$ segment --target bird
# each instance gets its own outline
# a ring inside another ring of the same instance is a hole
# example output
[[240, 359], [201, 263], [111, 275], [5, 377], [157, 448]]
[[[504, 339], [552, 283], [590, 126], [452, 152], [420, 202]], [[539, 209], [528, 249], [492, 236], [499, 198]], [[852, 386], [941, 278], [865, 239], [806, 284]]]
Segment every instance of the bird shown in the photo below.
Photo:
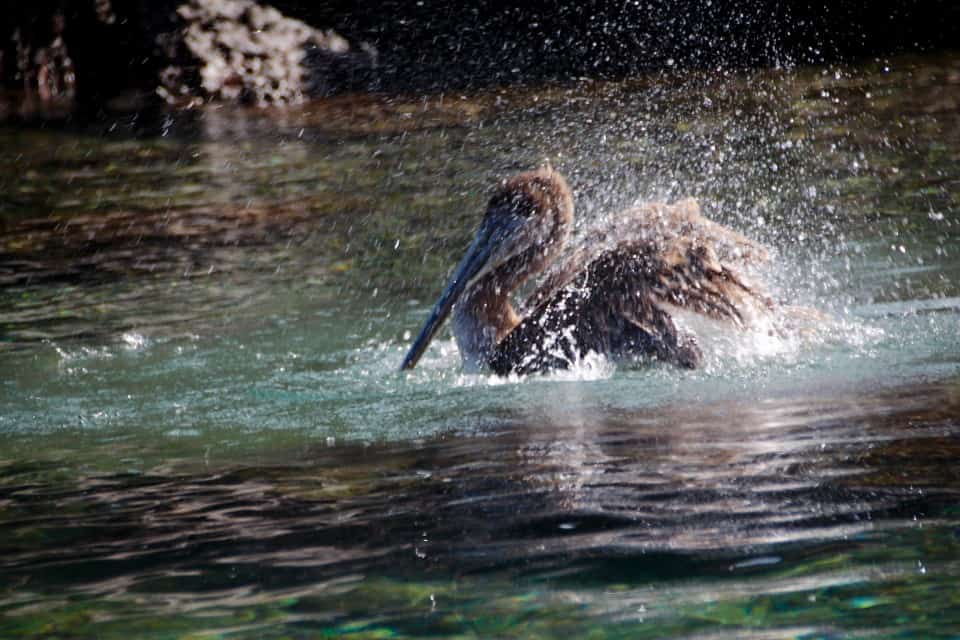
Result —
[[[660, 361], [690, 370], [701, 366], [705, 358], [694, 333], [678, 328], [673, 316], [684, 310], [743, 327], [774, 307], [774, 301], [744, 276], [746, 270], [769, 259], [765, 246], [702, 215], [696, 200], [688, 198], [671, 204], [650, 202], [625, 210], [592, 231], [579, 247], [568, 246], [574, 219], [574, 196], [565, 178], [551, 166], [545, 166], [502, 179], [492, 194], [479, 228], [401, 364], [401, 370], [413, 369], [438, 331], [452, 312], [452, 330], [466, 371], [521, 376], [568, 368], [591, 352], [618, 362], [637, 363]], [[537, 275], [542, 281], [517, 311], [511, 296]]]

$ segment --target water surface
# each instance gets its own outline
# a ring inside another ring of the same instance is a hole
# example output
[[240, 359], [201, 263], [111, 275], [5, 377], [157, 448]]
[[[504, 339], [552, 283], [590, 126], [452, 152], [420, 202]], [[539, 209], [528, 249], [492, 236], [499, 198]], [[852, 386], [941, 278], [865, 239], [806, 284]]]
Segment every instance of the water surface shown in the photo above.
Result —
[[[16, 637], [382, 638], [387, 637], [958, 637], [960, 522], [956, 465], [960, 428], [960, 63], [945, 55], [790, 71], [659, 75], [618, 82], [522, 88], [459, 96], [341, 98], [283, 114], [216, 108], [149, 121], [123, 116], [102, 126], [0, 128], [0, 635]], [[474, 226], [495, 179], [546, 160], [566, 173], [577, 195], [579, 233], [635, 201], [696, 196], [709, 216], [767, 242], [776, 254], [767, 276], [774, 296], [828, 313], [817, 331], [782, 338], [710, 332], [706, 368], [692, 373], [661, 366], [622, 371], [597, 360], [549, 377], [509, 381], [461, 374], [454, 344], [444, 336], [409, 376], [395, 370]]]

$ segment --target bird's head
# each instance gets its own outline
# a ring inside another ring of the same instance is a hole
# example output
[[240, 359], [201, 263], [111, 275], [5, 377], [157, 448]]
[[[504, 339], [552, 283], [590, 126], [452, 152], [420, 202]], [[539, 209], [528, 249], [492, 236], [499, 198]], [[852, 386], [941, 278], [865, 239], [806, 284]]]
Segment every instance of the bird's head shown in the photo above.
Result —
[[482, 280], [494, 274], [501, 274], [514, 285], [544, 267], [550, 252], [565, 239], [573, 218], [573, 198], [569, 187], [561, 174], [548, 166], [536, 170], [519, 174], [501, 181], [489, 202], [484, 217], [474, 238], [449, 280], [423, 328], [404, 359], [401, 369], [412, 369], [457, 302], [465, 292]]

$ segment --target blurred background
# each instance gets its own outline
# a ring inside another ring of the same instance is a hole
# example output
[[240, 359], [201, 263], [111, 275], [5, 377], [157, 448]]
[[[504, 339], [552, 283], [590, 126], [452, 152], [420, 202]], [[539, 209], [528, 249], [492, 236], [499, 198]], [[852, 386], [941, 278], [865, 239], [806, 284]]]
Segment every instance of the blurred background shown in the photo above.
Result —
[[[960, 35], [960, 8], [948, 0], [879, 1], [843, 0], [831, 3], [744, 0], [619, 2], [593, 1], [577, 3], [543, 0], [523, 4], [485, 0], [465, 7], [458, 3], [406, 0], [377, 3], [328, 2], [319, 4], [282, 0], [271, 5], [287, 17], [335, 37], [333, 41], [322, 38], [305, 46], [289, 33], [287, 49], [308, 48], [303, 90], [314, 96], [352, 91], [439, 91], [577, 77], [612, 78], [678, 65], [691, 68], [786, 66], [953, 47]], [[199, 14], [221, 12], [235, 23], [243, 23], [243, 3], [121, 0], [15, 2], [0, 15], [0, 84], [9, 91], [39, 89], [41, 93], [71, 93], [81, 105], [100, 110], [113, 99], [151, 96], [159, 86], [183, 82], [195, 90], [203, 53], [184, 45], [183, 27], [203, 21]], [[229, 46], [243, 48], [238, 39]]]

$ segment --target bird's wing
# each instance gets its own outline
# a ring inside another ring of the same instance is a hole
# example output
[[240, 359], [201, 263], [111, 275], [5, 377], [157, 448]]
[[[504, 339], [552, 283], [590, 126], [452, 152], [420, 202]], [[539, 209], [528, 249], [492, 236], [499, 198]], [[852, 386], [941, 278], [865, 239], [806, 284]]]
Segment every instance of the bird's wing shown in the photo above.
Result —
[[714, 222], [701, 215], [698, 203], [692, 199], [684, 199], [672, 205], [652, 203], [629, 210], [625, 216], [632, 224], [640, 229], [645, 244], [654, 255], [650, 262], [657, 276], [651, 290], [660, 302], [667, 303], [721, 320], [730, 320], [738, 324], [747, 324], [758, 312], [771, 307], [772, 301], [754, 285], [748, 282], [745, 271], [769, 260], [769, 252], [764, 246], [736, 231]]
[[529, 313], [495, 348], [489, 363], [492, 370], [499, 374], [515, 373], [524, 374], [547, 370], [566, 368], [591, 352], [606, 355], [616, 360], [648, 357], [692, 367], [700, 362], [700, 353], [692, 341], [679, 332], [662, 300], [660, 274], [665, 272], [660, 267], [661, 261], [652, 247], [632, 244], [607, 251], [587, 265], [570, 281]]
[[636, 206], [621, 213], [611, 221], [611, 233], [625, 235], [629, 239], [647, 240], [659, 245], [669, 245], [673, 239], [686, 238], [697, 244], [709, 247], [724, 263], [745, 266], [761, 264], [769, 259], [769, 252], [763, 245], [734, 230], [714, 222], [702, 215], [698, 202], [691, 197], [669, 204], [651, 202]]
[[632, 210], [624, 218], [636, 224], [628, 239], [602, 249], [598, 256], [583, 248], [550, 273], [529, 301], [530, 312], [497, 346], [490, 363], [496, 373], [522, 373], [562, 367], [591, 351], [615, 357], [652, 357], [686, 366], [696, 366], [701, 357], [693, 339], [679, 332], [669, 312], [674, 306], [738, 325], [748, 324], [752, 316], [773, 303], [745, 281], [736, 266], [748, 258], [756, 260], [766, 257], [764, 248], [745, 237], [700, 216], [694, 201], [683, 201], [674, 205], [649, 204]]
[[[524, 302], [522, 311], [530, 312], [551, 298], [558, 291], [572, 282], [586, 267], [611, 250], [630, 244], [647, 247], [647, 251], [659, 257], [661, 275], [667, 280], [661, 287], [665, 299], [677, 305], [684, 287], [709, 274], [702, 282], [708, 289], [716, 289], [718, 282], [737, 281], [742, 289], [749, 289], [755, 298], [761, 294], [747, 282], [746, 271], [768, 261], [769, 253], [766, 247], [736, 231], [714, 222], [703, 216], [696, 199], [688, 198], [672, 204], [650, 202], [623, 211], [591, 230], [586, 243], [578, 246], [559, 259], [547, 269], [539, 285]], [[670, 278], [668, 271], [683, 272], [686, 267], [686, 278]], [[692, 309], [717, 316], [702, 305], [703, 309]]]

